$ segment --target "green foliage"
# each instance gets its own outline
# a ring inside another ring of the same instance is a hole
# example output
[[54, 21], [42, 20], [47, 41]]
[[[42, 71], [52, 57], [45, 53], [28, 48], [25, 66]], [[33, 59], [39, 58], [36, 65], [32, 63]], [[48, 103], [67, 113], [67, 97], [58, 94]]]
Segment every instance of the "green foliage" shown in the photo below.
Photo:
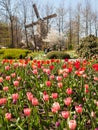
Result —
[[44, 57], [43, 58], [44, 52], [42, 51], [33, 51], [35, 52], [29, 53], [27, 57], [28, 57], [32, 59], [43, 59]]
[[93, 35], [88, 35], [90, 36], [86, 37], [81, 40], [81, 44], [78, 46], [77, 51], [79, 56], [85, 58], [83, 57], [90, 58], [92, 56], [96, 55], [97, 53], [98, 55], [98, 41], [97, 37], [96, 37]]
[[0, 49], [0, 59], [20, 59], [24, 58], [29, 54], [27, 53], [31, 53], [33, 51], [27, 50], [23, 49], [25, 50], [19, 49]]
[[66, 58], [70, 59], [70, 55], [64, 52], [58, 51], [52, 51], [48, 53], [47, 56], [48, 59], [66, 59]]

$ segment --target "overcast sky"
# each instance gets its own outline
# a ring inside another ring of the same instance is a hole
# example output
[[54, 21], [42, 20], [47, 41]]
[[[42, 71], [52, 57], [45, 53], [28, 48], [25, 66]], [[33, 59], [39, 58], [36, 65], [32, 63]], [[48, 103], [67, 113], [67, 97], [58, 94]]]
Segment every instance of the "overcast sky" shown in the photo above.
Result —
[[[65, 3], [65, 7], [69, 7], [70, 4], [72, 7], [73, 8], [75, 8], [77, 4], [77, 3], [81, 3], [83, 6], [85, 4], [85, 0], [37, 0], [38, 2], [44, 4], [42, 3], [46, 3], [53, 4], [53, 6], [58, 6], [62, 3]], [[88, 0], [91, 4], [93, 9], [97, 9], [98, 11], [98, 0]]]

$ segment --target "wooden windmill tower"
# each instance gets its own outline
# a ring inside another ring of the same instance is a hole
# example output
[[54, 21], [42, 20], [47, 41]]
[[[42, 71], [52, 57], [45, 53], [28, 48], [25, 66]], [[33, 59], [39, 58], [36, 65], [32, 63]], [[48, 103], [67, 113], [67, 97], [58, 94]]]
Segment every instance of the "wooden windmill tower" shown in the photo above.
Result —
[[37, 25], [37, 35], [34, 36], [38, 38], [33, 38], [35, 39], [34, 44], [35, 42], [35, 49], [37, 45], [39, 47], [40, 47], [41, 50], [42, 46], [42, 41], [47, 35], [48, 31], [47, 27], [48, 29], [46, 22], [45, 21], [49, 19], [53, 18], [57, 16], [56, 14], [49, 15], [45, 17], [41, 18], [39, 14], [38, 10], [35, 3], [34, 5], [33, 3], [33, 8], [37, 18], [37, 21], [36, 22], [32, 22], [32, 23], [25, 26], [27, 28], [32, 27], [36, 25]]

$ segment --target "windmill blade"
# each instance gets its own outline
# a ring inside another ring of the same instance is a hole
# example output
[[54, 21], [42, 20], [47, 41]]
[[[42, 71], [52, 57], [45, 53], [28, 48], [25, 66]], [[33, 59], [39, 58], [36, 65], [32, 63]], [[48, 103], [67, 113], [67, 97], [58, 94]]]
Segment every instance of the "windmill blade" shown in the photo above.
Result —
[[39, 23], [38, 21], [36, 22], [32, 22], [32, 23], [25, 26], [27, 28], [31, 27]]
[[45, 20], [56, 17], [57, 15], [58, 14], [54, 14], [47, 16], [42, 19]]
[[39, 13], [36, 5], [37, 4], [33, 4], [33, 7], [37, 18], [40, 19]]

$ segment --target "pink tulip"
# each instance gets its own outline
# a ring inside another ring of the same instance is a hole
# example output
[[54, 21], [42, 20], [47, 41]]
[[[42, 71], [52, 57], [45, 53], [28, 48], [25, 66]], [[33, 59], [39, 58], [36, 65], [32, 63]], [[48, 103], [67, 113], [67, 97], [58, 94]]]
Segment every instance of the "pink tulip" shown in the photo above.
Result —
[[68, 111], [62, 111], [62, 113], [61, 114], [64, 119], [66, 119], [70, 116], [70, 112]]
[[65, 105], [70, 106], [71, 102], [72, 102], [72, 98], [70, 97], [69, 97], [65, 99], [64, 100]]
[[51, 81], [46, 81], [45, 85], [46, 83], [46, 86], [50, 87], [51, 85]]
[[52, 93], [52, 98], [54, 99], [58, 98], [58, 93]]
[[77, 113], [82, 113], [83, 109], [81, 106], [75, 106], [75, 109]]
[[71, 130], [75, 130], [77, 125], [76, 120], [69, 120], [68, 124], [70, 129]]
[[87, 89], [90, 87], [88, 86], [90, 85], [86, 84], [83, 86]]
[[24, 115], [26, 116], [30, 116], [31, 112], [31, 109], [29, 108], [25, 108], [24, 111]]
[[95, 117], [95, 112], [92, 111], [91, 113], [91, 117]]
[[16, 76], [16, 73], [12, 73], [11, 76], [13, 78], [17, 77]]
[[57, 82], [58, 88], [62, 88], [63, 87], [63, 83], [61, 82], [59, 82], [58, 84]]
[[37, 106], [39, 103], [37, 98], [33, 98], [32, 101], [32, 105]]
[[6, 93], [9, 89], [8, 86], [4, 87], [3, 88], [3, 89]]
[[4, 82], [3, 81], [3, 78], [1, 76], [0, 78], [0, 83]]
[[56, 79], [58, 81], [62, 81], [62, 76], [57, 76]]
[[38, 70], [36, 69], [34, 69], [33, 72], [34, 75], [37, 75], [38, 74]]
[[68, 74], [64, 72], [63, 75], [64, 79], [65, 78], [69, 75]]
[[6, 98], [0, 98], [0, 105], [6, 104], [7, 100]]
[[54, 75], [50, 75], [50, 78], [49, 76], [50, 80], [54, 80], [55, 76]]
[[19, 94], [17, 93], [13, 94], [12, 93], [12, 98], [13, 100], [17, 100], [19, 98]]
[[6, 71], [10, 70], [10, 66], [5, 66], [5, 70], [8, 70]]
[[98, 77], [94, 76], [94, 80], [97, 81], [98, 81]]
[[55, 113], [59, 111], [60, 110], [60, 106], [58, 102], [54, 102], [51, 109], [53, 113]]
[[43, 95], [43, 97], [44, 101], [48, 101], [49, 99], [49, 95], [47, 94], [45, 95]]
[[18, 87], [19, 85], [19, 81], [14, 81], [13, 83], [15, 87]]
[[69, 95], [73, 94], [72, 93], [72, 88], [67, 88], [66, 93]]
[[31, 92], [27, 92], [26, 94], [29, 101], [32, 101], [33, 97], [33, 94]]
[[22, 78], [18, 76], [17, 79], [19, 82]]
[[6, 80], [8, 81], [12, 78], [10, 76], [6, 76]]
[[13, 117], [12, 116], [11, 113], [6, 113], [5, 116], [6, 119], [9, 120]]

